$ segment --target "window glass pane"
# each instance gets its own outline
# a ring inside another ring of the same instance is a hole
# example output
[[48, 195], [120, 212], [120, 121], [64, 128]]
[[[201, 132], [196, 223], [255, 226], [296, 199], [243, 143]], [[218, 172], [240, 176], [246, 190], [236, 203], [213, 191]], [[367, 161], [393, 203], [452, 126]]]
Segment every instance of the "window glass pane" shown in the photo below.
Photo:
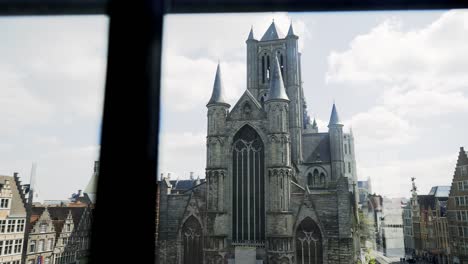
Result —
[[[463, 162], [465, 150], [447, 148], [464, 144], [468, 129], [460, 120], [466, 120], [466, 74], [452, 69], [462, 69], [468, 59], [468, 30], [466, 26], [467, 10], [439, 10], [426, 12], [355, 12], [313, 13], [183, 14], [165, 16], [164, 25], [161, 85], [161, 115], [157, 180], [161, 187], [160, 203], [157, 222], [160, 255], [186, 263], [197, 261], [210, 263], [235, 262], [235, 243], [250, 246], [260, 243], [266, 252], [276, 252], [278, 256], [255, 256], [267, 262], [321, 263], [313, 258], [325, 253], [313, 251], [327, 247], [332, 252], [338, 252], [330, 234], [342, 232], [333, 218], [346, 223], [346, 237], [353, 237], [360, 228], [353, 219], [332, 213], [346, 211], [363, 214], [376, 236], [368, 240], [391, 252], [386, 246], [404, 245], [402, 234], [413, 232], [400, 230], [395, 241], [383, 241], [394, 238], [383, 231], [402, 229], [402, 207], [406, 204], [414, 206], [408, 225], [413, 225], [412, 218], [421, 219], [421, 226], [412, 226], [417, 234], [434, 235], [444, 228], [435, 220], [450, 213], [450, 220], [467, 221], [465, 209], [468, 202], [465, 192], [468, 187], [458, 168], [454, 179], [455, 154], [459, 152]], [[179, 230], [186, 220], [183, 216], [164, 218], [172, 213], [173, 208], [188, 208], [181, 215], [187, 216], [192, 208], [185, 202], [166, 203], [190, 194], [201, 197], [194, 204], [203, 203], [207, 214], [214, 214], [199, 224], [207, 229], [206, 245], [213, 253], [201, 255], [184, 241], [178, 251], [167, 245], [181, 244]], [[256, 164], [251, 154], [250, 140], [234, 141], [235, 135], [245, 126], [251, 126], [264, 144], [265, 164], [261, 179], [265, 180], [265, 192], [251, 191], [252, 164]], [[303, 233], [300, 240], [294, 237], [284, 242], [284, 235], [315, 229], [296, 226], [304, 219], [295, 219], [298, 214], [303, 218], [309, 217], [319, 223], [318, 234]], [[350, 193], [359, 198], [358, 207], [337, 196]], [[431, 133], [422, 132], [435, 125], [455, 131], [448, 139], [442, 129], [431, 129]], [[257, 227], [271, 235], [252, 239]], [[249, 225], [252, 215], [261, 217], [252, 230]], [[261, 226], [264, 212], [272, 226]], [[284, 109], [287, 113], [285, 126], [278, 112]], [[382, 202], [386, 196], [395, 199], [395, 204]], [[329, 242], [312, 247], [315, 240]], [[282, 178], [289, 169], [294, 173], [288, 178]], [[176, 221], [180, 226], [176, 230], [169, 221]], [[299, 213], [305, 207], [310, 208], [309, 213]], [[256, 214], [255, 207], [266, 209]], [[230, 238], [221, 240], [220, 233]], [[214, 176], [222, 172], [226, 178]], [[456, 233], [457, 225], [450, 225]]]
[[[3, 254], [12, 255], [7, 259], [0, 259], [0, 263], [15, 262], [24, 250], [31, 253], [54, 249], [53, 240], [58, 239], [64, 230], [71, 232], [70, 242], [78, 235], [89, 238], [91, 225], [82, 223], [91, 223], [96, 194], [96, 181], [98, 176], [101, 127], [107, 56], [109, 19], [102, 15], [82, 15], [78, 16], [0, 16], [0, 62], [1, 104], [4, 111], [0, 111], [0, 123], [2, 127], [0, 134], [0, 228]], [[83, 249], [77, 262], [87, 263], [88, 252]], [[35, 255], [33, 263], [51, 262], [42, 255], [40, 262]], [[74, 244], [68, 251], [72, 254], [79, 253]], [[26, 230], [26, 223], [33, 224]], [[24, 238], [25, 231], [29, 232], [28, 237]], [[65, 250], [57, 247], [58, 253]], [[25, 258], [23, 263], [30, 263]], [[73, 227], [66, 223], [73, 223]], [[31, 211], [27, 212], [30, 205]]]

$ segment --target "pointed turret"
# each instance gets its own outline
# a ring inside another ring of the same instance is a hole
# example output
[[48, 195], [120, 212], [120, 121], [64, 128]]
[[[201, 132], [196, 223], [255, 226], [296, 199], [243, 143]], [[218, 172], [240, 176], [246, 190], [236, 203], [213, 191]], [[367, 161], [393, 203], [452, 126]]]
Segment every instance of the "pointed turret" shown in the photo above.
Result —
[[207, 106], [213, 104], [224, 104], [229, 105], [226, 101], [224, 95], [224, 88], [222, 82], [220, 66], [219, 62], [218, 64], [215, 79], [211, 98], [208, 103]]
[[250, 32], [248, 36], [248, 39], [246, 40], [255, 40], [253, 32], [253, 27], [252, 25]]
[[295, 36], [297, 37], [294, 32], [292, 22], [291, 22], [287, 35], [287, 37]]
[[335, 103], [333, 103], [332, 111], [331, 113], [330, 120], [328, 126], [329, 127], [333, 125], [342, 125], [339, 118], [338, 113], [336, 109]]
[[317, 128], [317, 125], [315, 117], [312, 124], [312, 128], [315, 129]]
[[270, 81], [269, 93], [268, 96], [267, 101], [274, 100], [284, 100], [289, 101], [289, 99], [285, 89], [283, 80], [278, 59], [276, 56], [273, 64], [272, 77]]
[[273, 40], [282, 39], [284, 38], [284, 34], [277, 28], [275, 22], [274, 24], [274, 20], [261, 39], [261, 41], [269, 41]]

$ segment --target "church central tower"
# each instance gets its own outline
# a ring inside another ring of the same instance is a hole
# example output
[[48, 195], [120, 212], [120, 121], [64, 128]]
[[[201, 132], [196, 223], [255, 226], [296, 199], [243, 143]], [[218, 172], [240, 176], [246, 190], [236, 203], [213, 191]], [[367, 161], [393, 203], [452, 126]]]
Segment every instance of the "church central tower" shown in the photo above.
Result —
[[302, 163], [302, 141], [301, 137], [304, 120], [304, 104], [302, 84], [301, 76], [300, 55], [298, 48], [298, 36], [295, 36], [292, 23], [286, 36], [278, 29], [274, 20], [261, 39], [255, 40], [252, 28], [246, 41], [247, 47], [247, 88], [263, 106], [268, 94], [269, 87], [272, 77], [272, 71], [275, 58], [277, 56], [285, 88], [290, 101], [289, 108], [289, 130], [291, 137], [291, 157], [293, 163], [298, 164]]

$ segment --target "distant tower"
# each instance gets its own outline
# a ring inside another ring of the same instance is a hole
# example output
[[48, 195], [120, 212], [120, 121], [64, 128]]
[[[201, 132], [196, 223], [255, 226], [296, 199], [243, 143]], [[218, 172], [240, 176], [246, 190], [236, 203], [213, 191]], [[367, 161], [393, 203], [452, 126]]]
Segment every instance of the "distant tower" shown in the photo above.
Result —
[[250, 32], [247, 41], [247, 88], [257, 99], [263, 105], [269, 93], [270, 82], [272, 78], [272, 72], [275, 56], [278, 60], [279, 66], [286, 92], [290, 101], [289, 106], [289, 130], [291, 138], [291, 155], [292, 161], [296, 164], [302, 163], [302, 141], [303, 117], [303, 93], [300, 69], [300, 54], [298, 48], [298, 37], [295, 34], [291, 23], [287, 36], [284, 36], [273, 21], [259, 42], [254, 37], [252, 28]]
[[84, 191], [88, 196], [92, 203], [95, 203], [96, 201], [97, 180], [97, 179], [99, 175], [99, 161], [95, 161], [94, 164], [93, 172], [92, 176], [87, 185]]

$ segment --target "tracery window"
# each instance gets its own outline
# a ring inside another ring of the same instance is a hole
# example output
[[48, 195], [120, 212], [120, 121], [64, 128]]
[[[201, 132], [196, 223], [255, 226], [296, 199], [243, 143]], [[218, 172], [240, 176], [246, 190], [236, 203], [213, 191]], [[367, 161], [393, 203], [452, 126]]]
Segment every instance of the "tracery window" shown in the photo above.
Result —
[[183, 226], [182, 230], [183, 250], [183, 264], [203, 264], [203, 237], [202, 230], [201, 226], [199, 222], [194, 216], [190, 216], [186, 221]]
[[263, 241], [265, 237], [265, 224], [264, 171], [264, 148], [262, 140], [256, 131], [251, 127], [246, 125], [235, 135], [232, 148], [232, 170], [233, 174], [232, 181], [233, 190], [232, 209], [233, 210], [232, 217], [232, 234], [234, 242], [259, 241]]
[[320, 230], [315, 222], [311, 218], [307, 217], [300, 223], [297, 229], [296, 234], [296, 255], [298, 264], [318, 264], [323, 263], [323, 254], [322, 239]]

